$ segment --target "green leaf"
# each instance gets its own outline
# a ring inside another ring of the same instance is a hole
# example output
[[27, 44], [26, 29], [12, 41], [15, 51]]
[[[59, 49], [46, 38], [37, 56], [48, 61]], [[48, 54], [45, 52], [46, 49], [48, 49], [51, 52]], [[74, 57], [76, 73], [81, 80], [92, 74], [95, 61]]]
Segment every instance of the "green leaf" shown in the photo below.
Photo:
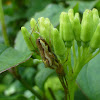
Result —
[[45, 88], [44, 87], [44, 85], [45, 81], [49, 78], [48, 77], [54, 73], [54, 70], [48, 68], [44, 68], [44, 64], [40, 64], [41, 68], [41, 69], [37, 74], [35, 78], [36, 85], [41, 89]]
[[82, 92], [79, 88], [78, 88], [76, 92], [75, 93], [75, 97], [74, 95], [75, 100], [88, 100], [88, 99]]
[[0, 43], [3, 43], [4, 41], [2, 34], [2, 30], [1, 23], [0, 24]]
[[[42, 17], [49, 18], [53, 25], [56, 26], [59, 22], [59, 16], [61, 12], [65, 10], [65, 9], [62, 5], [50, 4], [44, 9], [44, 10], [40, 12], [35, 14], [34, 18], [37, 19], [40, 17]], [[52, 10], [51, 11], [51, 9], [52, 9]]]
[[99, 0], [97, 1], [76, 1], [78, 2], [74, 1], [68, 1], [66, 2], [70, 5], [74, 5], [78, 3], [79, 5], [79, 11], [83, 13], [85, 9], [92, 9], [96, 4]]
[[[19, 31], [15, 41], [15, 46], [14, 46], [16, 50], [17, 50], [25, 52], [23, 51], [27, 52], [31, 52], [30, 51], [27, 46], [23, 37], [21, 31]], [[30, 25], [29, 20], [24, 26], [26, 27], [29, 32], [31, 28], [30, 29]]]
[[0, 54], [5, 50], [7, 49], [7, 46], [3, 44], [0, 44]]
[[47, 5], [52, 1], [50, 0], [44, 0], [41, 4], [41, 0], [36, 0], [34, 1], [30, 0], [32, 1], [28, 0], [29, 2], [28, 4], [27, 2], [28, 8], [25, 15], [26, 15], [27, 18], [31, 17], [31, 15], [32, 17], [34, 13], [40, 11]]
[[0, 55], [0, 73], [9, 69], [12, 67], [16, 66], [23, 62], [24, 62], [31, 57], [32, 53], [30, 52], [20, 52], [10, 47], [5, 49], [4, 50], [5, 46], [2, 45], [0, 48], [1, 51], [3, 47], [4, 52], [3, 50], [2, 53]]
[[[51, 22], [54, 26], [54, 27], [58, 25], [59, 23], [59, 19], [61, 12], [66, 11], [64, 12], [68, 11], [69, 8], [72, 8], [78, 4], [75, 4], [71, 5], [67, 8], [63, 8], [65, 7], [59, 4], [58, 5], [54, 4], [49, 4], [44, 10], [35, 14], [35, 16], [33, 16], [36, 20], [40, 17], [42, 17], [49, 18]], [[51, 11], [51, 9], [52, 9], [52, 10]]]
[[83, 91], [88, 97], [90, 100], [100, 100], [100, 54], [97, 55], [97, 56], [88, 63], [88, 66], [84, 66], [79, 75], [78, 76], [77, 80], [79, 85]]
[[89, 2], [85, 1], [81, 1], [79, 5], [79, 8], [80, 12], [84, 12], [85, 9], [91, 9], [96, 5], [97, 1], [87, 1]]

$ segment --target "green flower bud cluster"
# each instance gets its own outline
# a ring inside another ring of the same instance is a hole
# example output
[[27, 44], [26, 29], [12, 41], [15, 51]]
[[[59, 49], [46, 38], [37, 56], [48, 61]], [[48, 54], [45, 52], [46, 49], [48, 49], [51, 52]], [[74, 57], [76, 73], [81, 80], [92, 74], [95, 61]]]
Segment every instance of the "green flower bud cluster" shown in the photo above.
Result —
[[73, 9], [70, 9], [67, 14], [67, 12], [62, 12], [60, 16], [60, 35], [63, 40], [64, 41], [66, 42], [66, 46], [69, 47], [73, 46], [72, 45], [73, 40], [75, 39], [77, 41], [78, 45], [78, 47], [79, 45], [80, 47], [82, 42], [82, 46], [86, 47], [84, 46], [90, 46], [90, 48], [95, 49], [99, 48], [100, 46], [99, 39], [100, 41], [100, 31], [99, 33], [100, 28], [98, 28], [99, 26], [100, 20], [98, 12], [98, 10], [94, 8], [95, 9], [91, 10], [86, 9], [83, 14], [82, 22], [80, 22], [80, 20], [79, 13], [75, 13], [75, 15]]
[[[99, 15], [97, 9], [89, 10], [87, 9], [84, 11], [82, 20], [80, 23], [80, 18], [79, 13], [74, 13], [73, 9], [71, 9], [67, 12], [62, 12], [60, 16], [60, 25], [59, 30], [53, 27], [53, 26], [48, 18], [41, 17], [38, 19], [38, 23], [34, 18], [31, 19], [30, 24], [32, 30], [32, 34], [28, 32], [26, 28], [24, 27], [21, 28], [21, 30], [23, 34], [25, 40], [30, 50], [33, 51], [35, 46], [35, 48], [37, 48], [36, 41], [40, 35], [44, 39], [52, 49], [53, 51], [57, 56], [60, 60], [64, 59], [64, 55], [66, 55], [66, 52], [67, 48], [71, 48], [72, 45], [73, 47], [73, 40], [76, 40], [79, 47], [84, 46], [82, 47], [88, 46], [92, 49], [94, 50], [100, 47], [100, 20]], [[34, 48], [33, 46], [34, 44]]]
[[97, 9], [94, 8], [91, 12], [91, 10], [85, 10], [85, 13], [84, 11], [83, 16], [81, 28], [81, 39], [85, 44], [87, 42], [92, 50], [94, 50], [98, 48], [99, 48], [100, 44], [99, 40], [100, 42], [100, 32], [99, 19], [99, 15]]

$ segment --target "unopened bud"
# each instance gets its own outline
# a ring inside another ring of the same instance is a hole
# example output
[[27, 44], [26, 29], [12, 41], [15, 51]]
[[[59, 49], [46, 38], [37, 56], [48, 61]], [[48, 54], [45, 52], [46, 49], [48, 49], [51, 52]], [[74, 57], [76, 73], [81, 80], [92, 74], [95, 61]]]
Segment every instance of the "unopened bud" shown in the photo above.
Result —
[[32, 51], [34, 50], [34, 48], [31, 41], [30, 40], [30, 34], [25, 27], [21, 27], [21, 31], [23, 35], [25, 41], [29, 49]]
[[74, 22], [73, 29], [76, 41], [80, 42], [81, 41], [80, 37], [81, 31], [81, 26], [80, 22], [79, 13], [76, 13], [74, 18]]
[[61, 31], [60, 29], [60, 34], [62, 34], [63, 40], [67, 42], [72, 42], [74, 38], [74, 35], [71, 22], [70, 21], [68, 14], [66, 12], [62, 12], [60, 16], [61, 16], [60, 20], [61, 26], [60, 25], [61, 29], [60, 27]]
[[90, 46], [92, 49], [96, 49], [100, 47], [100, 23], [99, 23], [93, 36], [90, 42]]
[[51, 24], [49, 19], [47, 18], [44, 19], [43, 17], [39, 18], [39, 27], [41, 36], [47, 41], [48, 44], [51, 39], [52, 37], [52, 32], [53, 28], [52, 24]]
[[31, 31], [32, 31], [31, 37], [35, 38], [34, 39], [35, 44], [34, 42], [35, 46], [36, 47], [37, 47], [36, 44], [36, 40], [39, 36], [39, 28], [38, 28], [36, 20], [33, 18], [30, 20]]
[[73, 26], [74, 16], [74, 10], [73, 9], [69, 9], [68, 12], [68, 14], [70, 21], [72, 24]]
[[93, 20], [93, 15], [91, 10], [85, 10], [85, 13], [84, 11], [83, 16], [81, 28], [81, 40], [84, 42], [89, 42], [90, 41], [93, 34], [93, 25], [94, 27]]
[[95, 31], [97, 26], [99, 22], [99, 17], [98, 10], [94, 8], [92, 11], [93, 15], [94, 28], [94, 32]]
[[31, 18], [30, 23], [31, 29], [35, 32], [38, 30], [37, 25], [37, 23], [35, 19], [33, 18]]
[[64, 57], [65, 52], [66, 50], [63, 40], [61, 38], [59, 33], [57, 29], [54, 28], [53, 31], [53, 43], [55, 54], [56, 54], [60, 57]]

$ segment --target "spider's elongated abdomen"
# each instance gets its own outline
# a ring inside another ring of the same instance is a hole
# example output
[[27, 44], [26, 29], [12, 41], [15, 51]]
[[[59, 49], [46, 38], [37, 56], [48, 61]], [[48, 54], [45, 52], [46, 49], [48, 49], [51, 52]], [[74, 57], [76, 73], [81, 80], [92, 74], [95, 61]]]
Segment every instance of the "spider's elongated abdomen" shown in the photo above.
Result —
[[36, 41], [37, 46], [39, 50], [40, 54], [45, 65], [47, 67], [55, 69], [57, 66], [58, 68], [59, 63], [58, 65], [57, 59], [54, 54], [54, 52], [53, 54], [49, 46], [45, 40], [43, 38], [39, 37]]

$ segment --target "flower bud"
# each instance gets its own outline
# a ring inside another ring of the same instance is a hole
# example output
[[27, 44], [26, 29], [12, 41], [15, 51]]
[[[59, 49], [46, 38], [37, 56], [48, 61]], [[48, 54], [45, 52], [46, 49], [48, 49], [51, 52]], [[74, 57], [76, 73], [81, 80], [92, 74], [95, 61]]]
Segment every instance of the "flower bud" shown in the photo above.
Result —
[[80, 22], [79, 13], [76, 13], [74, 19], [73, 24], [73, 28], [74, 34], [76, 41], [80, 42], [81, 41], [80, 37], [81, 31], [81, 26]]
[[90, 41], [93, 34], [93, 25], [94, 27], [93, 20], [93, 15], [91, 10], [85, 10], [85, 13], [84, 11], [83, 16], [81, 28], [81, 40], [84, 42], [89, 42]]
[[31, 28], [34, 32], [38, 30], [37, 27], [36, 23], [37, 25], [37, 23], [35, 19], [33, 18], [31, 18], [30, 23]]
[[100, 23], [99, 23], [93, 36], [90, 42], [90, 46], [92, 49], [96, 49], [100, 47]]
[[39, 36], [39, 34], [38, 30], [39, 32], [36, 20], [33, 18], [31, 18], [30, 24], [32, 32], [31, 36], [34, 37], [34, 43], [35, 41], [34, 45], [35, 43], [35, 47], [37, 47], [36, 44], [36, 40]]
[[39, 25], [40, 33], [42, 36], [47, 42], [48, 44], [51, 39], [52, 37], [52, 32], [53, 28], [52, 24], [51, 24], [49, 19], [47, 18], [44, 19], [42, 16], [39, 20]]
[[29, 49], [32, 51], [34, 50], [34, 48], [32, 44], [32, 43], [29, 38], [30, 38], [30, 34], [25, 27], [21, 27], [21, 31], [23, 35], [25, 41]]
[[55, 54], [56, 54], [61, 57], [64, 57], [66, 50], [63, 40], [62, 40], [58, 31], [55, 27], [53, 30], [53, 43]]
[[94, 28], [94, 32], [95, 31], [97, 26], [99, 22], [99, 17], [98, 10], [94, 8], [92, 11], [93, 15]]
[[52, 43], [53, 39], [53, 25], [51, 24], [49, 19], [47, 18], [46, 18], [44, 23], [45, 25], [45, 29], [46, 39], [49, 44], [50, 40]]
[[60, 32], [60, 36], [63, 40], [63, 14], [61, 14], [60, 17], [60, 30], [59, 28]]
[[44, 21], [45, 21], [44, 17], [41, 17], [37, 20], [39, 20], [39, 28], [40, 34], [43, 38], [45, 36], [45, 32]]
[[60, 33], [61, 35], [62, 33], [63, 40], [67, 42], [72, 42], [74, 38], [74, 35], [72, 27], [68, 14], [66, 12], [62, 12], [61, 15], [60, 21], [61, 25], [60, 28], [61, 26], [60, 30], [61, 28]]
[[68, 14], [70, 21], [72, 24], [73, 26], [74, 14], [74, 10], [73, 9], [69, 9], [68, 12]]

